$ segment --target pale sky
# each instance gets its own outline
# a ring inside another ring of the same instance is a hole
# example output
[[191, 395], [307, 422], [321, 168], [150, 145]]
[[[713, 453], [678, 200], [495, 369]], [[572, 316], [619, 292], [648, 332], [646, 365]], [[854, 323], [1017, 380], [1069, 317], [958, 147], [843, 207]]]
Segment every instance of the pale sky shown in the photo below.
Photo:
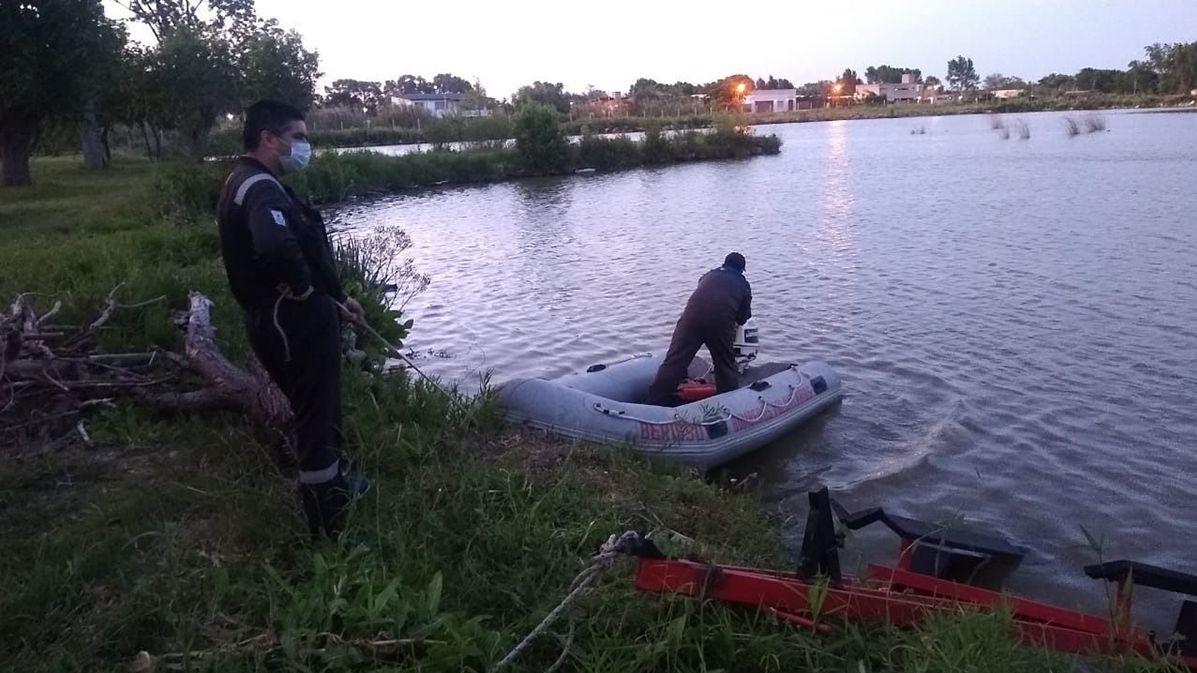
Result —
[[[680, 80], [700, 84], [734, 73], [788, 78], [796, 84], [836, 77], [848, 66], [862, 75], [866, 66], [884, 64], [921, 68], [924, 74], [943, 77], [947, 61], [959, 53], [973, 58], [980, 77], [996, 72], [1035, 80], [1052, 71], [1071, 74], [1083, 67], [1124, 68], [1129, 60], [1142, 58], [1145, 44], [1197, 40], [1197, 0], [921, 0], [913, 2], [863, 0], [722, 2], [637, 1], [571, 2], [468, 0], [413, 2], [370, 0], [257, 0], [258, 12], [302, 33], [306, 45], [319, 51], [323, 85], [339, 77], [381, 81], [409, 73], [430, 77], [443, 71], [481, 82], [492, 97], [507, 98], [521, 85], [537, 79], [564, 83], [568, 91], [583, 91], [588, 84], [604, 90], [623, 90], [640, 76], [671, 83]], [[111, 16], [123, 15], [111, 0], [104, 0]]]

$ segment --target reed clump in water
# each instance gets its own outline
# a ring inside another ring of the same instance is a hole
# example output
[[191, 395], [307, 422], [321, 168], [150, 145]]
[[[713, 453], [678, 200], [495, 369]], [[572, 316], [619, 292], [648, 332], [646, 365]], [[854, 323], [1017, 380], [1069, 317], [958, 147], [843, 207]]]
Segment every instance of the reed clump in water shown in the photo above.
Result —
[[1010, 137], [1010, 129], [1004, 117], [993, 113], [989, 118], [990, 129], [996, 132], [999, 137], [1004, 140], [1008, 140]]
[[1071, 116], [1066, 116], [1063, 121], [1065, 132], [1067, 136], [1072, 137], [1079, 135], [1081, 132], [1081, 127], [1079, 122]]
[[1083, 121], [1084, 130], [1088, 133], [1093, 133], [1107, 130], [1107, 124], [1104, 116], [1095, 113], [1084, 116]]
[[1068, 115], [1064, 120], [1066, 134], [1070, 137], [1086, 133], [1086, 134], [1107, 131], [1107, 122], [1105, 116], [1095, 113], [1090, 113], [1078, 119]]

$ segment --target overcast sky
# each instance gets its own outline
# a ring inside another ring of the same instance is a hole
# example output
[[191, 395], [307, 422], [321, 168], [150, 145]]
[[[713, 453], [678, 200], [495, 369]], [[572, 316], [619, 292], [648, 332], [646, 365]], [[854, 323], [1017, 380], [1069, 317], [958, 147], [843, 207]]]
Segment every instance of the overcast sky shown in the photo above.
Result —
[[[972, 58], [981, 77], [996, 72], [1035, 80], [1050, 72], [1073, 73], [1083, 67], [1122, 68], [1152, 42], [1197, 41], [1197, 0], [950, 0], [884, 1], [864, 0], [720, 2], [709, 3], [654, 0], [590, 2], [471, 0], [404, 2], [384, 0], [257, 0], [258, 12], [300, 32], [309, 48], [319, 51], [324, 85], [339, 77], [384, 81], [408, 72], [429, 78], [442, 71], [481, 81], [491, 96], [504, 99], [522, 84], [538, 79], [564, 83], [568, 90], [583, 91], [589, 84], [604, 90], [625, 90], [636, 78], [703, 83], [734, 73], [790, 78], [795, 84], [837, 77], [847, 66], [862, 72], [870, 64], [916, 67], [942, 78], [948, 60], [960, 53]], [[122, 14], [110, 0], [105, 0], [113, 16]]]

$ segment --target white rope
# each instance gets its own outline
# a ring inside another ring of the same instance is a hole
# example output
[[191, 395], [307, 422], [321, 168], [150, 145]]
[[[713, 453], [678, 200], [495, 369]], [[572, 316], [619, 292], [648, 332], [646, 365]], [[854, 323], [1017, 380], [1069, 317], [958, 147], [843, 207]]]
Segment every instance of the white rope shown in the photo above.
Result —
[[702, 421], [694, 421], [683, 417], [679, 414], [675, 413], [672, 420], [662, 421], [640, 417], [630, 414], [625, 410], [606, 409], [601, 402], [595, 402], [591, 407], [596, 411], [605, 415], [617, 418], [632, 420], [651, 425], [671, 425], [679, 422], [684, 424], [704, 426], [713, 425], [729, 420], [733, 415], [725, 409], [726, 415], [712, 420]]
[[762, 419], [768, 411], [770, 406], [781, 409], [788, 408], [795, 398], [798, 388], [790, 384], [790, 394], [784, 402], [778, 403], [774, 403], [770, 402], [762, 396], [759, 396], [759, 400], [763, 403], [761, 407], [760, 412], [755, 418], [749, 418], [737, 415], [733, 413], [732, 417], [743, 422], [752, 423], [756, 422]]
[[[527, 648], [530, 643], [545, 632], [564, 612], [573, 602], [590, 588], [591, 583], [613, 564], [615, 558], [624, 553], [628, 543], [640, 537], [635, 531], [626, 531], [620, 535], [612, 534], [600, 548], [599, 553], [592, 557], [591, 564], [577, 575], [571, 585], [571, 591], [531, 632], [491, 669], [492, 673], [499, 671], [509, 665]], [[564, 657], [563, 655], [553, 667], [559, 666]]]

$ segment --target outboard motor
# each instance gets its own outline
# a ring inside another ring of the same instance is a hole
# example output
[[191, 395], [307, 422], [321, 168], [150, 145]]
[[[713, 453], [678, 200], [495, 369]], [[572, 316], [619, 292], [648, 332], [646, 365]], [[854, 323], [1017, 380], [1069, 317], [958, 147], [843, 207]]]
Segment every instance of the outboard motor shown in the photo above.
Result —
[[737, 330], [733, 342], [733, 346], [739, 370], [743, 373], [745, 369], [757, 356], [759, 352], [759, 336], [754, 317], [749, 319], [745, 324], [737, 326]]

